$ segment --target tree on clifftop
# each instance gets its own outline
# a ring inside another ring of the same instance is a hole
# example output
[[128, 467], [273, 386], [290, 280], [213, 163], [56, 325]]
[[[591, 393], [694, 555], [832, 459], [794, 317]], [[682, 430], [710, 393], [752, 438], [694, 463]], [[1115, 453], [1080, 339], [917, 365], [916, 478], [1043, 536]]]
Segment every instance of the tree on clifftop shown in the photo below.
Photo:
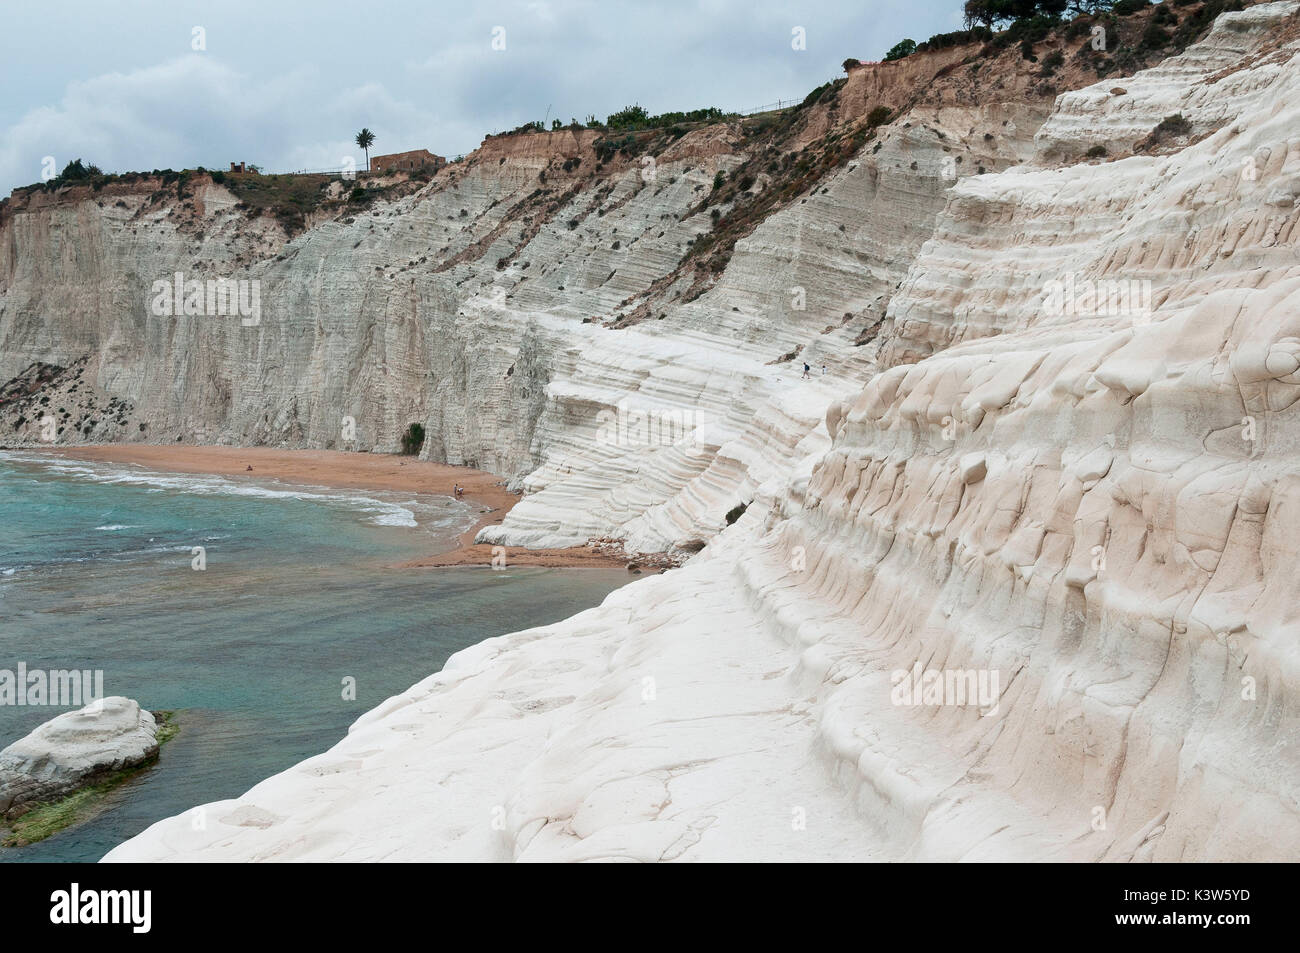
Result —
[[1114, 5], [1115, 0], [966, 0], [963, 6], [964, 22], [967, 29], [978, 24], [990, 28], [1000, 23], [1008, 23], [1037, 16], [1058, 17], [1072, 7], [1079, 13], [1094, 13]]
[[916, 44], [914, 40], [908, 38], [899, 42], [886, 53], [884, 57], [884, 61], [891, 61], [907, 57], [916, 51]]
[[375, 140], [375, 135], [368, 128], [364, 128], [356, 135], [355, 140], [356, 144], [366, 152], [367, 171], [369, 171], [369, 159], [368, 150]]

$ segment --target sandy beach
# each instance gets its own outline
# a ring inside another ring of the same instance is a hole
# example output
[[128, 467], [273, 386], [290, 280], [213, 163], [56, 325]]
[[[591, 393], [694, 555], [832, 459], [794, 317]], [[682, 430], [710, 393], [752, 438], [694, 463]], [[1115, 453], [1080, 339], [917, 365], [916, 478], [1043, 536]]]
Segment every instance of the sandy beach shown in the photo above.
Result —
[[[473, 544], [477, 532], [485, 526], [501, 522], [520, 496], [507, 490], [502, 476], [470, 468], [446, 465], [396, 455], [334, 451], [178, 445], [111, 444], [49, 449], [48, 453], [82, 460], [139, 466], [158, 471], [270, 480], [289, 484], [359, 490], [383, 490], [452, 496], [454, 484], [464, 488], [463, 500], [478, 505], [480, 519], [459, 538], [458, 548], [403, 563], [398, 568], [442, 567], [491, 565], [492, 546]], [[530, 550], [519, 547], [505, 547], [506, 564], [563, 567], [621, 567], [629, 560], [588, 547]]]

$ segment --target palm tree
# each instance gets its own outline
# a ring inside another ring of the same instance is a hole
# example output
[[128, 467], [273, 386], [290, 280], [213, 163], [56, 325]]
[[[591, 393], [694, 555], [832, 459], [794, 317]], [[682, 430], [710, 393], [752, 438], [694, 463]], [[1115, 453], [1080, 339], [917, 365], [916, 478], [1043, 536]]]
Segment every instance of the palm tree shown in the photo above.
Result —
[[355, 140], [356, 144], [366, 152], [367, 170], [369, 172], [369, 157], [368, 153], [369, 147], [375, 142], [375, 135], [368, 128], [364, 128], [356, 135]]

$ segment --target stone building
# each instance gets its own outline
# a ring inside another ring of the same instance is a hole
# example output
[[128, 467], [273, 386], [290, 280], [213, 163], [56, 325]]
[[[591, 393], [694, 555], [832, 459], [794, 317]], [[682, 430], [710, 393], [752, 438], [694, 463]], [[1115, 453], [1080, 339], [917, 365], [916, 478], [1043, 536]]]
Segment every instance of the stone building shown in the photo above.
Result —
[[426, 167], [436, 171], [446, 164], [446, 158], [434, 154], [425, 149], [421, 149], [406, 152], [371, 157], [370, 166], [371, 171], [412, 171]]

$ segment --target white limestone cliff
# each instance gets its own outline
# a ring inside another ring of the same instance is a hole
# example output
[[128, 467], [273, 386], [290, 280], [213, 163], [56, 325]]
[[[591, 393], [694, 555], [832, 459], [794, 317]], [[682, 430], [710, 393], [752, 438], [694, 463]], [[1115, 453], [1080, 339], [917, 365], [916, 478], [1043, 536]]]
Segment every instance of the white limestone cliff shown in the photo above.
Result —
[[[491, 203], [505, 186], [486, 155], [450, 189], [432, 190], [358, 224], [326, 223], [286, 248], [294, 273], [264, 272], [291, 302], [311, 275], [317, 299], [354, 303], [317, 312], [327, 332], [273, 322], [254, 344], [232, 329], [191, 328], [194, 360], [223, 347], [260, 369], [271, 351], [292, 358], [296, 380], [259, 379], [274, 401], [295, 399], [302, 440], [330, 440], [330, 419], [365, 394], [360, 420], [389, 439], [412, 413], [428, 420], [436, 454], [506, 470], [531, 492], [486, 539], [549, 545], [614, 534], [631, 549], [705, 549], [682, 569], [631, 584], [572, 620], [487, 641], [362, 718], [336, 747], [209, 809], [206, 831], [173, 817], [114, 850], [108, 860], [523, 859], [1288, 860], [1300, 841], [1295, 508], [1300, 504], [1300, 263], [1297, 259], [1300, 69], [1294, 1], [1225, 14], [1206, 41], [1154, 70], [1058, 97], [1050, 116], [1004, 101], [974, 107], [916, 104], [854, 159], [744, 237], [712, 288], [616, 330], [581, 318], [614, 314], [657, 279], [677, 283], [673, 247], [709, 229], [691, 196], [739, 159], [712, 138], [691, 158], [661, 160], [653, 189], [630, 168], [599, 208], [561, 209], [521, 244], [491, 226]], [[236, 381], [220, 415], [200, 420], [190, 375], [164, 365], [199, 436], [222, 440], [279, 432]], [[701, 426], [671, 447], [646, 447], [601, 438], [602, 410], [694, 411]], [[429, 232], [472, 255], [425, 280], [399, 270], [406, 228], [416, 262]], [[1128, 152], [1165, 117], [1182, 112], [1193, 134], [1108, 162], [1078, 161], [1092, 143]], [[972, 672], [972, 698], [906, 696], [913, 672]], [[386, 243], [376, 278], [341, 263], [368, 252], [372, 226]], [[1098, 306], [1096, 282], [1123, 282], [1138, 294]], [[945, 146], [969, 157], [955, 183], [945, 177]], [[471, 234], [458, 233], [459, 207], [473, 208]]]

